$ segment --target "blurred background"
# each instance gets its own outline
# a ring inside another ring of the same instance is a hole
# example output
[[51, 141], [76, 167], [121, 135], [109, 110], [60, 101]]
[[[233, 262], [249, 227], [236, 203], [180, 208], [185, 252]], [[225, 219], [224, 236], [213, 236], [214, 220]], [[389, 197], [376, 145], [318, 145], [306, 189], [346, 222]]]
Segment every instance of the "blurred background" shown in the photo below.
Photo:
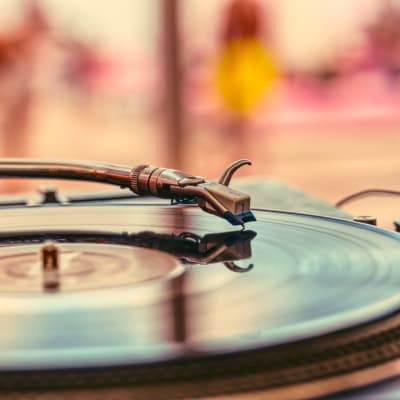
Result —
[[[251, 158], [255, 165], [240, 172], [242, 176], [273, 177], [330, 202], [358, 190], [374, 187], [400, 189], [400, 164], [398, 155], [400, 138], [400, 1], [379, 0], [149, 0], [143, 2], [127, 0], [98, 0], [94, 3], [75, 0], [0, 0], [0, 151], [2, 157], [29, 157], [92, 160], [132, 165], [146, 163], [177, 168], [209, 178], [217, 177], [226, 164], [238, 158]], [[30, 181], [6, 181], [0, 187], [3, 193], [33, 190], [39, 183]], [[371, 205], [367, 200], [357, 205], [357, 214], [370, 213]], [[67, 189], [81, 188], [82, 184], [62, 182], [57, 186]], [[397, 199], [387, 199], [388, 205], [379, 206], [397, 208]]]

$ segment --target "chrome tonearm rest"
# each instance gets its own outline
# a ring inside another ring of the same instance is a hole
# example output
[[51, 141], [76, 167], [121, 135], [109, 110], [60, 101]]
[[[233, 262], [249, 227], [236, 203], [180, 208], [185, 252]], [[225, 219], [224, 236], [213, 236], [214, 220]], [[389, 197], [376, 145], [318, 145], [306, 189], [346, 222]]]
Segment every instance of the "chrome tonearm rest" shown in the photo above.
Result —
[[91, 181], [116, 185], [122, 188], [127, 188], [139, 195], [150, 195], [158, 197], [171, 199], [173, 204], [196, 204], [205, 211], [223, 218], [233, 225], [243, 225], [247, 222], [256, 220], [250, 209], [250, 196], [229, 187], [230, 180], [237, 169], [244, 165], [251, 165], [250, 160], [239, 160], [230, 164], [224, 171], [218, 182], [208, 182], [202, 177], [193, 175], [180, 171], [146, 165], [140, 165], [133, 168], [108, 164], [84, 162], [44, 161], [25, 159], [0, 159], [0, 178], [39, 178], [62, 179]]

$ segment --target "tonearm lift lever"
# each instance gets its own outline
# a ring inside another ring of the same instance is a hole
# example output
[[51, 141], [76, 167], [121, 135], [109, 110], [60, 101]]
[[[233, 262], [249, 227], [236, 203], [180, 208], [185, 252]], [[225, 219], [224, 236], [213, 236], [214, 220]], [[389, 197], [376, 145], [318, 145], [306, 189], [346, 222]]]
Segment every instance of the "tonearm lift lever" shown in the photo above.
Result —
[[7, 178], [17, 177], [22, 178], [42, 178], [80, 180], [92, 181], [117, 185], [123, 188], [128, 188], [138, 195], [150, 195], [163, 198], [169, 198], [173, 204], [196, 204], [205, 211], [223, 218], [233, 225], [243, 225], [247, 222], [256, 220], [250, 209], [250, 196], [229, 187], [230, 180], [235, 172], [244, 165], [251, 165], [250, 161], [245, 159], [236, 161], [227, 166], [218, 182], [208, 182], [202, 177], [193, 175], [180, 171], [146, 165], [140, 165], [133, 168], [99, 163], [52, 161], [42, 161], [26, 159], [0, 159], [0, 177]]

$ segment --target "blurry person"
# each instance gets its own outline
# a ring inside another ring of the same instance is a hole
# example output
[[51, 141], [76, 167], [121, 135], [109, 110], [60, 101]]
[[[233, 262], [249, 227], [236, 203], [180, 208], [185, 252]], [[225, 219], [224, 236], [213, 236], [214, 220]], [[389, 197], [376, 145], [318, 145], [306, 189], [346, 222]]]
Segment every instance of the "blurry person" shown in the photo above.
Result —
[[233, 0], [229, 2], [222, 31], [221, 46], [216, 75], [216, 84], [222, 99], [229, 112], [230, 118], [230, 131], [241, 150], [242, 156], [246, 156], [245, 151], [247, 141], [245, 136], [248, 124], [249, 117], [264, 96], [268, 93], [278, 77], [278, 69], [271, 50], [265, 45], [264, 40], [271, 41], [271, 34], [266, 16], [263, 15], [263, 10], [258, 0]]
[[4, 156], [18, 157], [26, 155], [26, 149], [28, 144], [27, 135], [33, 98], [32, 85], [32, 80], [38, 42], [49, 30], [49, 25], [37, 2], [32, 0], [27, 4], [23, 18], [19, 25], [9, 32], [0, 33], [0, 99], [2, 111], [1, 131]]
[[368, 62], [369, 66], [383, 69], [384, 72], [387, 77], [390, 86], [398, 81], [400, 74], [400, 10], [399, 6], [395, 6], [392, 1], [385, 0], [384, 5], [378, 19], [367, 31], [368, 45], [369, 43]]

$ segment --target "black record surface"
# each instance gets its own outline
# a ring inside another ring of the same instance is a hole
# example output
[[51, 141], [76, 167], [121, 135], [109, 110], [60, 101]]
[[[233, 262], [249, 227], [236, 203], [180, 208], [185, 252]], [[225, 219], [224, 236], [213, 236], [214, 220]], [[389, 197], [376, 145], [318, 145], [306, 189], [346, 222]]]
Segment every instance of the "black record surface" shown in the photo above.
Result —
[[[236, 273], [220, 263], [206, 263], [187, 265], [178, 273], [128, 285], [115, 284], [110, 274], [109, 285], [103, 273], [100, 288], [64, 290], [54, 293], [1, 291], [2, 284], [0, 275], [0, 324], [8, 328], [0, 330], [0, 369], [14, 371], [26, 369], [108, 367], [128, 365], [158, 365], [162, 362], [201, 358], [213, 360], [221, 355], [250, 352], [254, 350], [283, 348], [334, 334], [340, 331], [347, 332], [394, 315], [400, 306], [400, 236], [395, 233], [348, 221], [306, 215], [259, 210], [254, 212], [258, 221], [247, 226], [258, 234], [251, 242], [252, 257], [237, 262], [242, 268], [253, 262], [254, 267], [247, 273]], [[66, 232], [82, 230], [114, 234], [132, 234], [144, 231], [179, 234], [186, 231], [203, 237], [207, 234], [232, 230], [226, 221], [204, 213], [195, 207], [174, 207], [118, 205], [98, 206], [42, 207], [1, 210], [0, 215], [0, 241], [4, 244], [13, 243], [13, 247], [0, 247], [0, 269], [5, 267], [1, 260], [11, 251], [40, 248], [38, 243], [15, 244], [14, 237], [34, 233], [57, 232], [57, 240]], [[149, 252], [149, 261], [142, 264], [143, 269], [152, 267], [152, 256]]]
[[[258, 234], [252, 242], [252, 258], [238, 263], [244, 266], [251, 262], [255, 268], [244, 274], [234, 273], [219, 263], [187, 266], [184, 275], [140, 284], [115, 285], [111, 275], [108, 286], [104, 281], [98, 290], [52, 293], [15, 293], [4, 289], [0, 316], [7, 319], [8, 329], [0, 332], [0, 349], [8, 349], [3, 357], [3, 365], [18, 366], [18, 357], [12, 354], [24, 353], [23, 365], [30, 359], [36, 365], [41, 362], [55, 364], [109, 363], [114, 360], [137, 361], [184, 349], [188, 345], [206, 351], [227, 351], [255, 345], [270, 345], [318, 335], [378, 318], [395, 310], [400, 303], [399, 287], [400, 283], [400, 243], [397, 234], [350, 222], [296, 214], [261, 211], [256, 213], [258, 221], [250, 226]], [[74, 231], [79, 229], [115, 233], [132, 233], [147, 230], [160, 233], [179, 233], [189, 231], [198, 235], [229, 230], [230, 226], [223, 220], [206, 214], [195, 208], [114, 205], [82, 207], [53, 207], [9, 210], [0, 212], [0, 231], [4, 240], [16, 232]], [[180, 316], [174, 315], [177, 296], [183, 302]], [[152, 268], [152, 261], [149, 254], [148, 265], [141, 260], [143, 269]], [[179, 318], [181, 332], [175, 332], [177, 322]], [[6, 254], [20, 247], [5, 248]]]

